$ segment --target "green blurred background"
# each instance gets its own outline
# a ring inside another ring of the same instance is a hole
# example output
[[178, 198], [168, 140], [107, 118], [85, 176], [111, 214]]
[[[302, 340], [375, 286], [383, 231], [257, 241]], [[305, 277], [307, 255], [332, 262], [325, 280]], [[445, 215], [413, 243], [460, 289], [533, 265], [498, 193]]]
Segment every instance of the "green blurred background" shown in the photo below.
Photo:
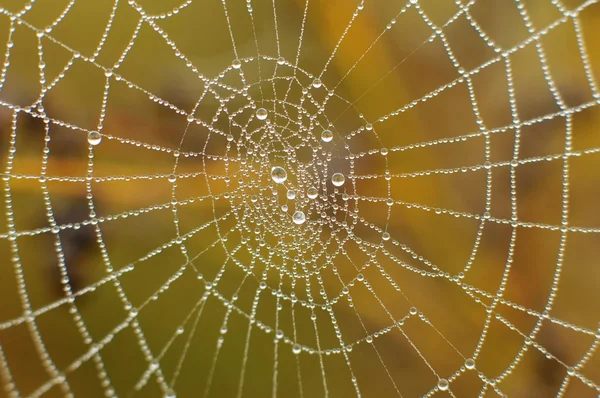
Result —
[[[50, 231], [40, 176], [46, 132], [40, 119], [18, 112], [12, 177], [3, 186], [12, 201], [17, 247], [28, 299], [33, 311], [62, 303], [25, 323], [8, 233], [6, 207], [0, 229], [0, 342], [5, 358], [3, 378], [8, 367], [20, 395], [28, 396], [53, 377], [35, 344], [40, 339], [56, 369], [65, 370], [90, 349], [64, 299], [55, 244], [58, 234], [71, 287], [76, 292], [104, 281], [73, 300], [94, 344], [129, 317], [110, 273], [120, 271], [119, 286], [138, 310], [137, 329], [128, 324], [100, 349], [102, 367], [118, 396], [164, 397], [165, 382], [181, 397], [204, 397], [212, 367], [211, 397], [271, 397], [276, 367], [277, 395], [283, 397], [325, 397], [321, 373], [324, 366], [329, 397], [356, 396], [345, 357], [338, 353], [330, 355], [292, 354], [291, 343], [274, 344], [275, 333], [249, 327], [248, 318], [223, 304], [237, 293], [236, 308], [249, 315], [265, 263], [257, 262], [254, 275], [247, 277], [226, 253], [240, 243], [239, 233], [220, 243], [213, 220], [231, 210], [227, 199], [199, 200], [178, 207], [178, 224], [170, 207], [174, 186], [164, 177], [174, 171], [173, 151], [224, 154], [225, 139], [206, 142], [207, 130], [194, 124], [186, 132], [187, 120], [121, 80], [111, 79], [103, 125], [104, 141], [94, 149], [93, 176], [156, 176], [152, 178], [92, 182], [93, 201], [108, 259], [103, 257], [94, 225]], [[481, 220], [435, 212], [436, 208], [477, 215], [485, 212], [486, 173], [483, 169], [447, 174], [439, 173], [391, 180], [391, 198], [428, 207], [393, 205], [390, 216], [383, 202], [361, 203], [359, 216], [390, 233], [394, 240], [411, 248], [418, 256], [386, 242], [385, 246], [398, 262], [378, 251], [376, 261], [400, 286], [402, 294], [393, 289], [374, 265], [363, 272], [377, 298], [360, 282], [350, 287], [354, 308], [341, 299], [333, 308], [345, 342], [354, 342], [392, 325], [414, 306], [430, 321], [429, 325], [414, 316], [368, 344], [363, 340], [347, 354], [363, 397], [423, 396], [438, 383], [428, 364], [441, 377], [450, 377], [473, 353], [489, 315], [475, 297], [489, 305], [502, 282], [514, 229], [517, 237], [503, 298], [522, 310], [500, 302], [493, 310], [520, 330], [512, 330], [492, 316], [475, 371], [466, 371], [450, 384], [455, 397], [477, 397], [484, 385], [477, 372], [490, 379], [499, 376], [515, 359], [547, 303], [560, 255], [563, 179], [563, 157], [520, 164], [515, 170], [519, 226], [511, 228], [510, 161], [513, 157], [515, 130], [503, 128], [512, 124], [505, 64], [500, 60], [471, 77], [479, 112], [490, 137], [492, 170], [491, 221], [485, 223], [474, 261], [469, 261]], [[29, 107], [39, 96], [38, 38], [32, 27], [50, 30], [41, 40], [47, 82], [55, 79], [77, 50], [81, 55], [42, 101], [46, 115], [79, 128], [51, 124], [47, 176], [81, 177], [77, 183], [47, 179], [47, 193], [58, 225], [90, 220], [86, 191], [89, 155], [86, 131], [98, 130], [106, 77], [102, 67], [112, 69], [136, 30], [141, 14], [127, 2], [77, 0], [56, 26], [51, 26], [70, 2], [55, 0], [36, 1], [17, 23], [9, 18], [27, 6], [25, 1], [3, 0], [0, 27], [6, 48], [12, 23], [10, 62], [0, 97], [0, 159], [4, 168], [8, 161], [14, 106]], [[342, 136], [369, 122], [373, 122], [460, 77], [440, 39], [428, 42], [432, 32], [413, 6], [395, 19], [404, 2], [366, 2], [320, 80], [337, 94], [324, 113]], [[570, 378], [564, 397], [595, 397], [600, 379], [600, 359], [596, 351], [600, 305], [600, 233], [569, 230], [566, 234], [558, 291], [549, 317], [584, 329], [579, 331], [545, 319], [534, 341], [552, 355], [548, 358], [534, 346], [528, 346], [514, 370], [496, 386], [509, 397], [556, 397], [569, 367], [586, 358], [578, 373], [596, 385], [586, 386], [579, 377]], [[276, 1], [277, 32], [272, 1], [252, 1], [252, 20], [244, 1], [226, 1], [232, 32], [247, 81], [256, 84], [248, 92], [269, 110], [273, 99], [281, 101], [286, 90], [273, 91], [271, 81], [279, 55], [294, 64], [305, 11], [307, 16], [297, 68], [319, 76], [357, 8], [346, 0]], [[356, 160], [355, 174], [411, 173], [484, 165], [486, 145], [482, 136], [431, 146], [415, 144], [471, 134], [479, 131], [465, 81], [349, 140], [352, 153], [414, 145], [384, 157], [372, 156]], [[572, 151], [584, 151], [600, 147], [600, 111], [584, 69], [573, 21], [568, 19], [540, 38], [553, 80], [567, 108], [587, 107], [572, 114]], [[145, 20], [129, 53], [114, 74], [188, 112], [202, 94], [204, 83]], [[212, 80], [225, 70], [224, 84], [240, 84], [230, 66], [235, 56], [221, 0], [193, 2], [175, 15], [154, 21], [203, 76]], [[260, 322], [311, 348], [340, 348], [329, 315], [321, 309], [314, 324], [309, 309], [269, 294], [280, 285], [279, 273], [271, 269], [255, 315]], [[523, 122], [559, 112], [533, 42], [510, 55], [519, 117]], [[600, 153], [568, 157], [568, 220], [571, 227], [600, 229]], [[481, 0], [468, 13], [500, 48], [510, 49], [530, 37], [513, 0]], [[566, 116], [560, 115], [521, 128], [519, 160], [565, 154]], [[175, 195], [179, 200], [225, 191], [224, 185], [193, 173], [225, 175], [223, 161], [179, 156], [177, 174], [192, 173], [176, 182]], [[443, 29], [448, 46], [468, 72], [496, 56], [463, 16]], [[593, 74], [600, 77], [600, 4], [589, 4], [578, 16]], [[65, 376], [76, 397], [102, 397], [106, 391], [98, 376], [98, 365], [92, 358]], [[550, 1], [521, 1], [537, 30], [565, 17]], [[453, 1], [422, 0], [419, 7], [439, 27], [460, 9]], [[140, 329], [166, 380], [152, 375], [139, 392], [133, 389], [150, 365], [144, 357], [135, 331]], [[388, 183], [380, 179], [357, 181], [356, 195], [388, 198]], [[425, 277], [397, 264], [400, 260], [425, 271], [417, 256], [427, 258], [450, 277]], [[149, 16], [168, 12], [180, 3], [173, 0], [136, 2]], [[329, 297], [337, 295], [343, 287], [328, 265], [321, 278]], [[209, 124], [219, 103], [208, 95], [194, 114]], [[348, 259], [339, 254], [332, 262], [346, 281], [357, 275]], [[197, 277], [199, 271], [207, 281], [219, 276], [218, 293], [201, 302], [206, 286]], [[347, 256], [361, 266], [369, 260], [354, 241], [346, 245]], [[305, 300], [304, 283], [292, 288], [290, 278], [281, 279], [282, 290]], [[380, 235], [366, 226], [355, 233], [366, 241], [380, 243]], [[182, 235], [210, 223], [184, 242], [185, 252], [175, 243], [177, 226]], [[93, 65], [82, 57], [92, 57], [111, 19], [109, 33]], [[464, 289], [452, 279], [472, 263], [462, 282], [478, 290]], [[56, 384], [42, 396], [59, 397], [66, 393]], [[112, 219], [107, 217], [160, 205], [157, 209]], [[227, 104], [233, 110], [247, 103], [239, 94]], [[235, 226], [235, 218], [218, 223], [221, 234]], [[229, 320], [221, 349], [216, 348], [225, 317]], [[241, 249], [235, 258], [247, 266], [252, 257]], [[308, 88], [312, 79], [298, 70], [299, 81]], [[582, 1], [560, 1], [567, 9], [576, 9]], [[300, 89], [291, 90], [289, 102], [298, 103]], [[314, 296], [319, 296], [317, 279], [310, 281]], [[262, 56], [260, 74], [256, 63], [257, 45]], [[293, 75], [294, 69], [284, 65], [281, 74]], [[280, 257], [273, 264], [291, 269]], [[171, 241], [160, 253], [147, 254]], [[488, 385], [486, 396], [499, 395]], [[150, 298], [167, 285], [155, 301]]]

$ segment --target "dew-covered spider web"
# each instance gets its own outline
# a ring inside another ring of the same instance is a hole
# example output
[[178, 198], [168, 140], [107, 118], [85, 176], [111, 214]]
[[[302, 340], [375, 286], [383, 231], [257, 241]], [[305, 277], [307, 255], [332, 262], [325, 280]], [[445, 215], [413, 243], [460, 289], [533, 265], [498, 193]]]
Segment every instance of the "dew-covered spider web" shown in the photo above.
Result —
[[0, 154], [3, 198], [0, 231], [0, 397], [495, 397], [600, 397], [600, 92], [600, 5], [597, 0], [370, 0], [359, 1], [303, 0], [114, 0], [4, 0], [0, 2], [0, 43], [5, 49], [0, 71]]

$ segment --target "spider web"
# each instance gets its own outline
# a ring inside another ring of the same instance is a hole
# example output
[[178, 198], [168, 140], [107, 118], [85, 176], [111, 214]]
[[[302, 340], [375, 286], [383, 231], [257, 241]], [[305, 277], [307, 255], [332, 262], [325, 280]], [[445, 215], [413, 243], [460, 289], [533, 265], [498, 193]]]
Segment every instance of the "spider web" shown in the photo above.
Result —
[[598, 1], [426, 1], [392, 2], [256, 1], [118, 2], [107, 4], [71, 1], [4, 4], [0, 11], [6, 38], [1, 80], [4, 213], [1, 241], [0, 380], [6, 397], [77, 396], [286, 396], [502, 396], [598, 396], [600, 388], [597, 249], [600, 220], [593, 199], [597, 193], [599, 89], [593, 73], [594, 48], [585, 48], [598, 22]]

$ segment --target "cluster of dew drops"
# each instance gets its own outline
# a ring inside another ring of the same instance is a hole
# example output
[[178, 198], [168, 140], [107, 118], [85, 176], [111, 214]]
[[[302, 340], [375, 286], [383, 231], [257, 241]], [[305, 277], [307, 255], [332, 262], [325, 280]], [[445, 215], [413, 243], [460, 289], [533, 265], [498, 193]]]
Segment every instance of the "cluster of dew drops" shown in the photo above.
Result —
[[[282, 166], [274, 166], [271, 170], [271, 179], [277, 184], [284, 184], [287, 179], [287, 172]], [[96, 146], [100, 144], [102, 140], [102, 135], [96, 131], [90, 131], [87, 138], [89, 145]], [[292, 221], [299, 226], [306, 222], [306, 216], [302, 210], [296, 210], [292, 216]], [[341, 173], [334, 173], [331, 178], [332, 184], [337, 187], [344, 185], [345, 181], [345, 176]], [[333, 133], [327, 129], [322, 131], [321, 136], [321, 140], [326, 143], [333, 141]], [[268, 111], [264, 108], [260, 108], [256, 110], [256, 117], [260, 120], [265, 120], [268, 116]], [[314, 187], [309, 187], [306, 192], [308, 199], [315, 199], [318, 195], [318, 190]], [[296, 196], [296, 192], [290, 189], [287, 193], [287, 198], [293, 200]]]
[[[271, 179], [277, 184], [284, 184], [287, 179], [287, 171], [282, 166], [275, 166], [271, 168]], [[306, 221], [306, 216], [304, 212], [300, 210], [296, 210], [292, 216], [292, 220], [295, 224], [300, 225], [304, 224]], [[345, 182], [345, 176], [341, 173], [334, 173], [331, 178], [332, 184], [337, 187], [341, 187]], [[327, 129], [322, 131], [321, 136], [321, 140], [326, 143], [333, 141], [333, 133]], [[262, 107], [256, 110], [256, 117], [260, 120], [265, 120], [268, 116], [268, 111]], [[318, 190], [314, 187], [309, 187], [306, 192], [307, 197], [310, 199], [315, 199], [318, 195]], [[296, 196], [296, 192], [293, 190], [288, 190], [286, 195], [288, 199], [293, 200]]]

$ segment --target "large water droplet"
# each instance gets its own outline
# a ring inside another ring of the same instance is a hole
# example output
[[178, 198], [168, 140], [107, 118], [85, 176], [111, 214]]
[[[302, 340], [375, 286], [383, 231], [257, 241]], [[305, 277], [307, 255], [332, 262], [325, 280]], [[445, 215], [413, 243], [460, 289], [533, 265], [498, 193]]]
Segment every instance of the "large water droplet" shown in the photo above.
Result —
[[438, 388], [442, 391], [444, 391], [448, 389], [449, 387], [449, 383], [447, 379], [441, 378], [438, 381]]
[[314, 79], [312, 84], [314, 88], [320, 88], [322, 85], [322, 83], [320, 79], [318, 78], [316, 78]]
[[281, 65], [285, 64], [285, 58], [283, 57], [279, 57], [277, 60], [277, 64]]
[[297, 343], [295, 343], [292, 348], [292, 352], [297, 355], [301, 353], [302, 349], [301, 345]]
[[235, 69], [240, 69], [242, 64], [240, 60], [238, 59], [237, 59], [233, 61], [232, 66]]
[[316, 188], [312, 187], [309, 187], [307, 191], [307, 195], [309, 199], [314, 199], [318, 196], [318, 192]]
[[281, 167], [277, 166], [272, 168], [271, 173], [272, 180], [276, 183], [281, 184], [285, 182], [287, 178], [287, 172]]
[[306, 220], [306, 218], [305, 214], [301, 211], [297, 211], [293, 214], [292, 218], [294, 223], [298, 225], [299, 225], [303, 224]]
[[470, 358], [467, 358], [465, 361], [465, 367], [468, 369], [474, 369], [475, 367], [475, 363], [474, 359]]
[[264, 108], [259, 108], [256, 112], [256, 117], [260, 120], [265, 120], [268, 116], [268, 111]]
[[291, 190], [288, 190], [286, 195], [289, 200], [294, 200], [296, 196], [296, 195], [295, 191]]
[[102, 137], [100, 133], [96, 131], [92, 131], [88, 133], [88, 135], [87, 139], [89, 144], [94, 146], [98, 145], [102, 141]]
[[343, 174], [339, 173], [334, 173], [331, 178], [332, 184], [337, 187], [338, 187], [343, 185], [345, 181], [345, 178]]
[[324, 130], [321, 135], [321, 138], [323, 142], [328, 142], [332, 141], [333, 137], [333, 133], [329, 130]]

